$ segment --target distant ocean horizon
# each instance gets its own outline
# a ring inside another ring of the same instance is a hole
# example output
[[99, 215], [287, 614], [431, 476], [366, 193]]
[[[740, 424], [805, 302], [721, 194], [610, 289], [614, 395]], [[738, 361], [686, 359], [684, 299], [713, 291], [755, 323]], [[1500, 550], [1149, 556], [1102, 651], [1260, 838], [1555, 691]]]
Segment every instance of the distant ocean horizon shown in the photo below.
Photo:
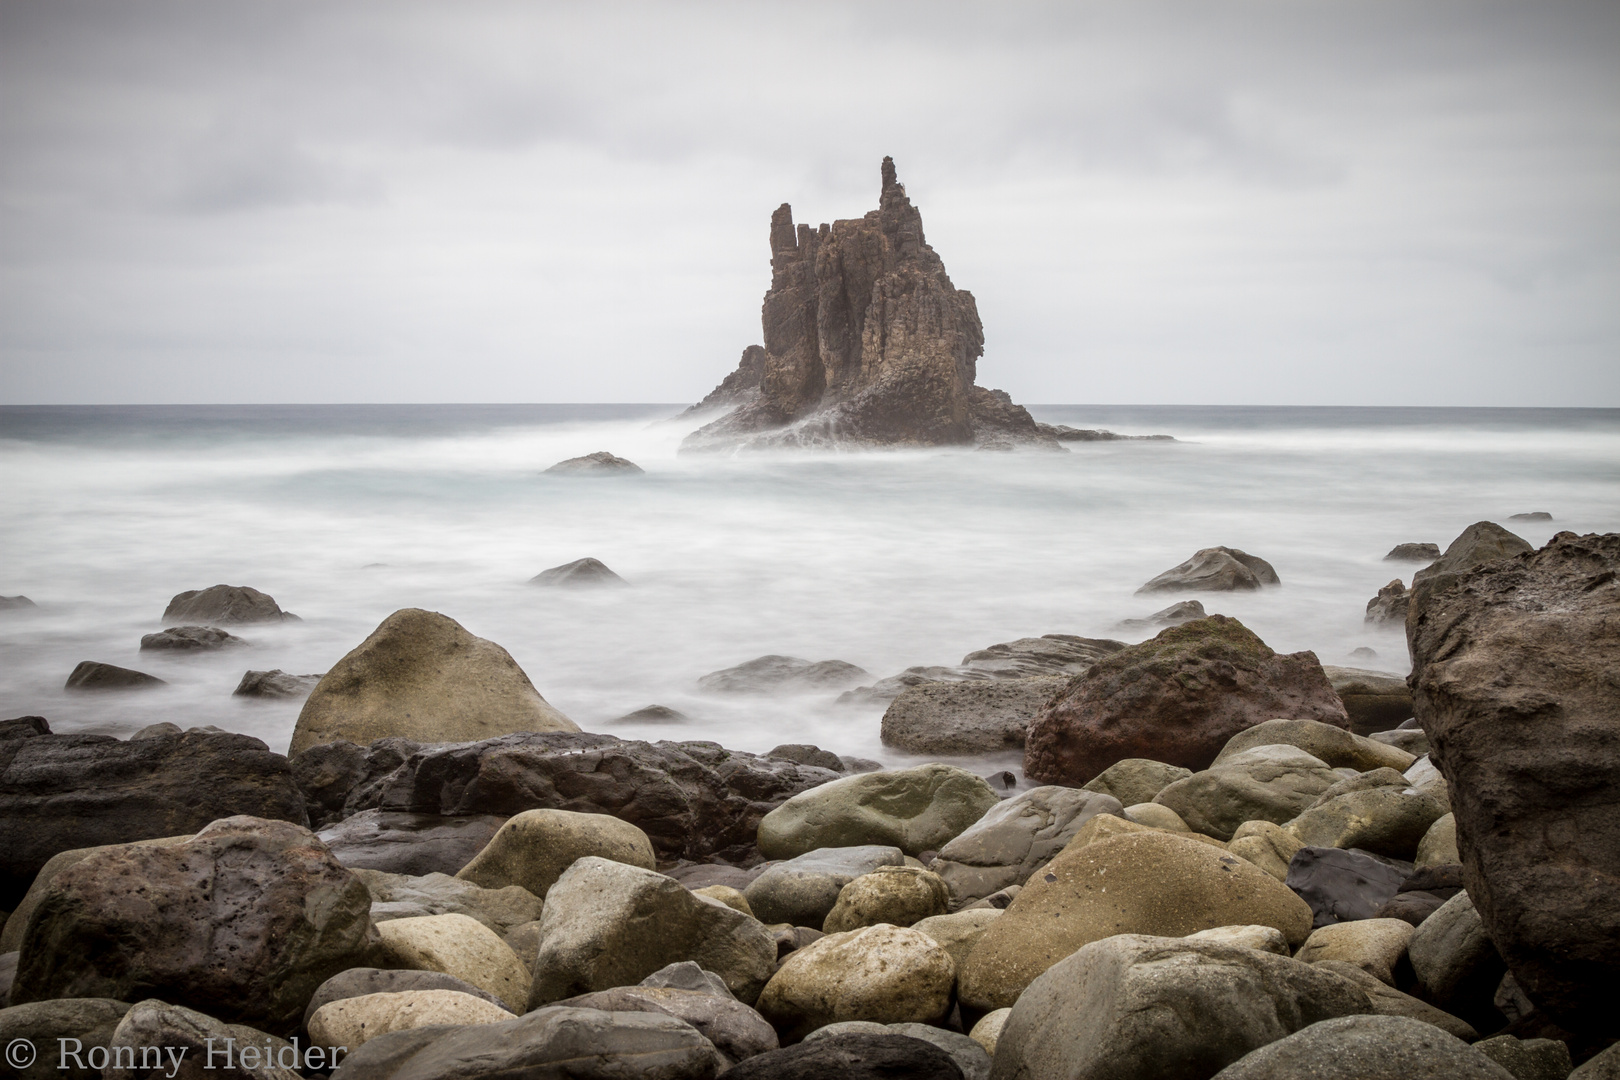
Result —
[[[915, 759], [878, 742], [879, 706], [839, 706], [835, 693], [737, 698], [699, 691], [700, 676], [769, 653], [856, 663], [875, 681], [915, 664], [950, 664], [991, 643], [1056, 632], [1139, 641], [1118, 626], [1184, 597], [1134, 594], [1138, 585], [1208, 545], [1236, 546], [1273, 562], [1284, 584], [1258, 593], [1190, 594], [1208, 609], [1240, 618], [1278, 651], [1313, 650], [1323, 662], [1408, 671], [1401, 630], [1363, 624], [1363, 608], [1380, 586], [1417, 568], [1381, 559], [1398, 542], [1447, 543], [1473, 521], [1495, 520], [1539, 547], [1557, 531], [1620, 532], [1620, 409], [1360, 406], [1027, 405], [1038, 420], [1134, 435], [1169, 434], [1178, 441], [1070, 443], [1067, 452], [988, 453], [959, 448], [823, 453], [678, 454], [680, 440], [700, 421], [676, 418], [686, 404], [0, 405], [0, 595], [29, 595], [37, 610], [0, 612], [0, 711], [47, 716], [55, 730], [126, 734], [161, 719], [248, 732], [284, 752], [301, 703], [234, 699], [230, 693], [247, 668], [323, 673], [392, 611], [409, 605], [442, 611], [511, 652], [544, 696], [583, 727], [638, 738], [711, 739], [745, 751], [802, 741], [899, 765]], [[304, 622], [237, 629], [247, 647], [188, 657], [138, 651], [174, 593], [220, 583], [262, 588]], [[170, 682], [152, 691], [82, 694], [62, 690], [68, 671], [85, 658], [141, 669]], [[628, 589], [565, 593], [528, 584], [538, 571], [586, 556], [598, 557], [631, 583]], [[637, 462], [642, 476], [563, 477], [542, 472], [556, 461], [601, 449]], [[661, 725], [617, 719], [650, 703], [670, 706], [691, 719]], [[1016, 753], [964, 760], [973, 768], [1017, 767]], [[1510, 520], [1540, 510], [1552, 521]]]

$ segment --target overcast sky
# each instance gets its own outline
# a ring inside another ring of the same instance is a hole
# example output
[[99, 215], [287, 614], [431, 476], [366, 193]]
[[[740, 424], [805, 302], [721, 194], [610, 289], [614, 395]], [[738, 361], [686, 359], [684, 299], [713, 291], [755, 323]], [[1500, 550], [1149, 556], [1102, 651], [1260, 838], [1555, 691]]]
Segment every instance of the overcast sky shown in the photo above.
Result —
[[1322, 0], [1060, 3], [583, 3], [0, 0], [0, 402], [687, 401], [705, 394], [759, 338], [770, 212], [784, 200], [812, 224], [875, 208], [880, 157], [890, 153], [955, 284], [976, 294], [988, 341], [979, 379], [1026, 402], [1620, 406], [1620, 3]]

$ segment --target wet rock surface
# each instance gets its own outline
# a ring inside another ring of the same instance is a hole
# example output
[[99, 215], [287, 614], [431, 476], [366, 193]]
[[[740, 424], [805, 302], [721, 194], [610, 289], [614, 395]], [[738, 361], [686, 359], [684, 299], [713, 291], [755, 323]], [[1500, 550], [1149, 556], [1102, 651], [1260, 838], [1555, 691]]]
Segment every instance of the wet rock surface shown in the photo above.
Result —
[[140, 644], [141, 651], [211, 651], [248, 644], [245, 640], [217, 627], [199, 626], [176, 626], [157, 633], [143, 635]]

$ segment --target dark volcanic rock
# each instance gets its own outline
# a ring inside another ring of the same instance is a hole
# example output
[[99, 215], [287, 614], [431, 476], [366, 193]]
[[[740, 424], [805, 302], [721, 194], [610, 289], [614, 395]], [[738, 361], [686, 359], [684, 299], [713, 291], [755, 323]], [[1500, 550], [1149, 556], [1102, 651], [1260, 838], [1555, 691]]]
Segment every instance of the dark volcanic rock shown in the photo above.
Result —
[[1441, 552], [1437, 544], [1412, 542], [1398, 544], [1385, 555], [1382, 561], [1394, 561], [1431, 562], [1441, 556]]
[[416, 876], [438, 873], [454, 875], [485, 847], [507, 818], [497, 815], [449, 816], [366, 810], [320, 830], [318, 836], [344, 866]]
[[1200, 550], [1185, 562], [1158, 575], [1139, 588], [1137, 594], [1161, 592], [1257, 590], [1264, 586], [1280, 584], [1280, 580], [1271, 565], [1264, 560], [1237, 549], [1218, 546]]
[[1620, 974], [1620, 713], [1615, 709], [1620, 662], [1620, 534], [1578, 536], [1564, 531], [1539, 550], [1434, 578], [1418, 591], [1407, 626], [1416, 717], [1432, 743], [1431, 759], [1448, 780], [1467, 890], [1519, 985], [1555, 1022], [1574, 1032], [1612, 1030], [1612, 1012], [1600, 1004]]
[[340, 865], [307, 829], [284, 822], [239, 816], [218, 820], [187, 842], [171, 846], [127, 845], [96, 853], [58, 874], [34, 911], [22, 951], [12, 998], [19, 1003], [62, 997], [102, 996], [119, 1000], [153, 997], [200, 1009], [229, 1022], [251, 1023], [275, 1034], [289, 1034], [299, 1026], [307, 1000], [324, 981], [340, 971], [363, 964], [378, 940], [369, 915], [371, 897], [361, 880]]
[[866, 677], [868, 673], [855, 665], [839, 660], [812, 662], [793, 657], [777, 655], [766, 655], [736, 666], [707, 674], [697, 681], [701, 689], [712, 692], [735, 693], [765, 693], [784, 690], [800, 692], [823, 689], [836, 689]]
[[294, 615], [283, 611], [271, 596], [251, 587], [218, 585], [201, 590], [191, 590], [175, 595], [162, 616], [165, 622], [192, 624], [277, 622], [298, 619]]
[[639, 474], [645, 471], [627, 459], [618, 457], [606, 451], [599, 451], [584, 456], [567, 459], [547, 468], [544, 472], [550, 474]]
[[596, 558], [587, 557], [542, 571], [530, 580], [531, 584], [556, 587], [587, 587], [607, 585], [626, 585], [625, 580]]
[[1166, 629], [1149, 641], [1119, 650], [1076, 679], [1036, 717], [1027, 731], [1025, 776], [1040, 783], [1083, 784], [1114, 763], [1129, 758], [1143, 758], [1197, 770], [1206, 768], [1235, 733], [1275, 717], [1310, 719], [1348, 728], [1348, 716], [1311, 651], [1279, 656], [1237, 620], [1217, 615]]
[[0, 611], [7, 610], [18, 610], [33, 609], [38, 606], [24, 594], [15, 596], [0, 596]]
[[233, 692], [233, 696], [240, 696], [279, 699], [308, 697], [323, 676], [319, 674], [293, 675], [277, 669], [266, 671], [247, 671]]
[[1378, 590], [1377, 595], [1367, 603], [1363, 622], [1379, 625], [1393, 623], [1404, 625], [1410, 600], [1410, 596], [1401, 579], [1397, 578]]
[[86, 660], [79, 663], [69, 675], [63, 689], [76, 690], [109, 690], [153, 687], [167, 685], [166, 681], [146, 673], [109, 664]]
[[60, 851], [196, 832], [216, 819], [242, 814], [305, 823], [305, 804], [284, 756], [270, 752], [262, 741], [244, 735], [198, 731], [125, 742], [103, 735], [48, 735], [0, 741], [0, 908], [11, 909], [45, 861]]
[[1303, 847], [1290, 860], [1286, 882], [1313, 910], [1313, 927], [1372, 918], [1380, 907], [1392, 899], [1408, 875], [1386, 861], [1361, 852], [1322, 847]]
[[[527, 809], [548, 808], [614, 815], [643, 829], [661, 859], [750, 856], [761, 818], [792, 795], [839, 777], [827, 770], [727, 750], [711, 742], [642, 742], [589, 733], [521, 733], [474, 743], [422, 746], [384, 780], [370, 785], [365, 795], [344, 800], [346, 810], [381, 809], [459, 816], [486, 814], [509, 816]], [[330, 787], [321, 793], [328, 806], [337, 793]], [[363, 768], [354, 761], [350, 776]]]
[[1004, 394], [975, 386], [977, 360], [983, 352], [983, 331], [972, 294], [954, 288], [939, 257], [925, 240], [920, 215], [897, 180], [892, 160], [883, 159], [880, 208], [859, 219], [837, 221], [818, 230], [793, 223], [791, 208], [783, 203], [771, 220], [772, 284], [763, 304], [764, 352], [744, 351], [741, 367], [704, 401], [707, 406], [732, 405], [731, 411], [689, 435], [682, 449], [844, 444], [932, 446], [1024, 442], [1057, 447], [1057, 442], [1039, 431], [1031, 416]]
[[900, 1034], [850, 1031], [818, 1038], [749, 1058], [724, 1074], [736, 1080], [897, 1080], [911, 1078], [934, 1080], [962, 1080], [963, 1073], [949, 1053], [927, 1041]]
[[227, 646], [246, 645], [246, 641], [220, 628], [201, 626], [178, 626], [160, 632], [141, 636], [141, 651], [156, 650], [183, 651], [216, 650]]

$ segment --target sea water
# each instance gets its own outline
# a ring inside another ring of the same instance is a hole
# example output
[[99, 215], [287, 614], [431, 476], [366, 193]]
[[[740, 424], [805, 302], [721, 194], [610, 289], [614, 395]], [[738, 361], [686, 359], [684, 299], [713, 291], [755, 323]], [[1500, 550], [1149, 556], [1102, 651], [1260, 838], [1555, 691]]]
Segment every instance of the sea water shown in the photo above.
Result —
[[[797, 741], [899, 765], [916, 759], [880, 744], [881, 704], [839, 705], [836, 691], [755, 696], [704, 694], [700, 676], [766, 654], [850, 661], [880, 679], [915, 664], [952, 664], [990, 644], [1049, 632], [1140, 641], [1117, 626], [1183, 597], [1134, 594], [1142, 583], [1208, 545], [1236, 546], [1272, 562], [1283, 584], [1259, 592], [1194, 594], [1210, 610], [1239, 618], [1278, 651], [1313, 650], [1323, 663], [1409, 671], [1402, 630], [1364, 624], [1364, 607], [1380, 586], [1417, 568], [1381, 560], [1397, 542], [1447, 543], [1473, 521], [1496, 520], [1539, 547], [1556, 531], [1620, 531], [1620, 410], [1046, 406], [1031, 409], [1041, 421], [1173, 437], [1175, 441], [1069, 443], [1066, 453], [950, 450], [726, 455], [677, 453], [694, 424], [669, 405], [448, 406], [5, 407], [0, 415], [0, 595], [27, 594], [38, 609], [0, 611], [0, 716], [44, 714], [55, 731], [127, 734], [158, 720], [249, 733], [284, 751], [302, 702], [232, 697], [246, 669], [323, 673], [397, 608], [428, 607], [507, 648], [544, 696], [584, 728], [638, 738], [708, 739], [751, 752]], [[221, 583], [261, 588], [303, 621], [230, 628], [249, 645], [210, 653], [138, 652], [174, 593]], [[83, 659], [137, 668], [168, 681], [162, 688], [116, 692], [65, 692], [66, 675]], [[565, 590], [529, 584], [538, 571], [590, 555], [627, 580], [627, 588]], [[545, 475], [553, 462], [601, 449], [637, 462], [643, 475]], [[649, 703], [679, 710], [686, 722], [636, 723], [617, 719]], [[1016, 753], [967, 760], [976, 769], [1018, 765]], [[1509, 520], [1531, 510], [1551, 512], [1552, 522]]]

